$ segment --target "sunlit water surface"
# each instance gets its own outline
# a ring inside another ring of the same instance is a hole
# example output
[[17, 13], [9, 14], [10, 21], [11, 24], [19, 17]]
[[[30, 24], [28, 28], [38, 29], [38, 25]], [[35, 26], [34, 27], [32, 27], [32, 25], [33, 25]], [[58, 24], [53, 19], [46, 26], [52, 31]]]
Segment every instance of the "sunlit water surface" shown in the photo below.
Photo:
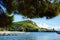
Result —
[[11, 35], [13, 34], [2, 36], [1, 34], [0, 36], [0, 40], [60, 40], [60, 34], [58, 34], [54, 32], [27, 32], [25, 33], [17, 34], [15, 34]]

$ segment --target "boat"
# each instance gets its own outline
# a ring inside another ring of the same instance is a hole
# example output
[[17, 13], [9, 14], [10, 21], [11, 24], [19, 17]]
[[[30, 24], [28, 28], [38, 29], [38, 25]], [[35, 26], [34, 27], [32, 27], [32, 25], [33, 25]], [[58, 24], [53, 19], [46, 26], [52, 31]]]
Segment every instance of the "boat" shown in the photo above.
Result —
[[56, 33], [60, 34], [60, 31], [56, 31]]

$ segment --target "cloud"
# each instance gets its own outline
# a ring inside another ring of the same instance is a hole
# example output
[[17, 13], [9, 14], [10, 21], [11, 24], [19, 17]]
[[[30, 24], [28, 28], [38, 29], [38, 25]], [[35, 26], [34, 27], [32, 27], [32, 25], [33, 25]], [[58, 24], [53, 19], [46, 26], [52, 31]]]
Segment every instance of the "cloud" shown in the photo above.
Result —
[[56, 30], [60, 30], [60, 26], [53, 26], [46, 24], [48, 23], [39, 22], [41, 23], [36, 23], [39, 27], [48, 28], [49, 29], [53, 29], [54, 28]]
[[37, 23], [37, 24], [39, 27], [48, 28], [50, 26], [45, 23], [39, 22], [41, 23]]

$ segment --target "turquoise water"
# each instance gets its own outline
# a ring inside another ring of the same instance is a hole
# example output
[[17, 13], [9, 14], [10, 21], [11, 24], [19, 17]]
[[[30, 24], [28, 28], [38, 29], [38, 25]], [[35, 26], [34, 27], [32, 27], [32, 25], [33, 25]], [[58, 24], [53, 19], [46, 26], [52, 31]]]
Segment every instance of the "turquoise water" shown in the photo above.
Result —
[[58, 34], [54, 32], [25, 32], [27, 33], [15, 34], [11, 35], [13, 34], [9, 35], [2, 36], [0, 34], [0, 40], [60, 40], [60, 34]]

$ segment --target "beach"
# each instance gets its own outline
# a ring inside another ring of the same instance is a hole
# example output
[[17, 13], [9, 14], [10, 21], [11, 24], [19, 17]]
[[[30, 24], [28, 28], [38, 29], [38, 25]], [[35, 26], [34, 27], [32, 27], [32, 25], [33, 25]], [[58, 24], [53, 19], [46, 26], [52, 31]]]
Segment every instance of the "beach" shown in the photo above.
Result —
[[16, 34], [25, 33], [25, 32], [13, 31], [0, 31], [0, 34]]

